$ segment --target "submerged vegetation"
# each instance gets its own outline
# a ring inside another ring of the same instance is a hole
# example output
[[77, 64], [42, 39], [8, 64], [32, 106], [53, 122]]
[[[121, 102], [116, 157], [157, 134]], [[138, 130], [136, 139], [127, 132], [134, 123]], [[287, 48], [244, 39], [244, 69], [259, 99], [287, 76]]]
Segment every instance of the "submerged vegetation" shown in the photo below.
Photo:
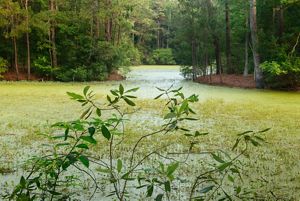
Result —
[[[20, 200], [34, 200], [38, 199], [47, 200], [75, 199], [74, 192], [71, 188], [76, 185], [82, 185], [81, 181], [74, 171], [89, 178], [93, 184], [87, 191], [91, 200], [101, 188], [106, 197], [112, 196], [119, 200], [133, 199], [135, 197], [153, 197], [157, 200], [162, 200], [166, 196], [166, 200], [177, 199], [195, 200], [216, 199], [231, 199], [235, 197], [240, 199], [253, 198], [257, 196], [254, 189], [248, 189], [241, 185], [243, 173], [243, 163], [241, 159], [247, 152], [251, 143], [255, 148], [265, 142], [262, 134], [271, 129], [266, 129], [258, 132], [248, 131], [239, 134], [231, 150], [239, 153], [230, 153], [224, 150], [199, 151], [200, 139], [209, 134], [198, 131], [193, 131], [184, 125], [186, 121], [198, 121], [189, 114], [196, 114], [190, 106], [198, 101], [198, 96], [194, 95], [187, 97], [181, 92], [182, 87], [173, 90], [172, 86], [167, 89], [156, 88], [161, 92], [155, 99], [166, 96], [166, 112], [158, 129], [141, 135], [129, 146], [128, 155], [119, 154], [120, 150], [124, 150], [124, 145], [129, 133], [125, 132], [126, 128], [127, 116], [135, 113], [122, 108], [122, 101], [132, 107], [136, 106], [134, 100], [138, 97], [130, 95], [140, 88], [134, 88], [126, 90], [121, 83], [117, 89], [110, 91], [106, 98], [107, 103], [97, 102], [94, 92], [90, 90], [90, 86], [84, 87], [82, 95], [71, 92], [66, 93], [73, 99], [80, 103], [85, 109], [79, 119], [74, 121], [56, 123], [52, 126], [57, 134], [46, 136], [53, 141], [53, 151], [47, 151], [41, 156], [35, 156], [32, 160], [27, 176], [22, 176], [19, 183], [10, 195], [4, 195], [4, 198]], [[153, 150], [145, 152], [144, 141], [158, 136], [178, 133], [178, 131], [185, 132], [184, 136], [190, 139], [187, 147], [182, 147], [183, 151], [173, 152], [177, 144], [161, 144]], [[182, 165], [189, 165], [190, 158], [199, 161], [202, 166], [195, 178], [190, 178], [185, 181], [179, 176], [175, 177], [176, 170]], [[100, 141], [105, 145], [100, 155], [90, 149]], [[183, 191], [181, 196], [174, 196], [172, 191], [181, 187], [181, 186], [190, 187], [190, 190]], [[213, 164], [207, 159], [195, 155], [211, 155], [214, 160]], [[103, 112], [109, 112], [108, 117], [102, 117]], [[175, 155], [186, 155], [184, 160]], [[134, 193], [135, 189], [139, 189], [140, 193]], [[155, 159], [150, 166], [148, 162]], [[105, 185], [105, 191], [101, 185]], [[111, 183], [111, 188], [107, 187]]]
[[[233, 200], [239, 199], [235, 194], [241, 190], [241, 196], [247, 196], [267, 200], [296, 200], [298, 196], [299, 176], [299, 147], [297, 143], [300, 125], [298, 120], [300, 116], [299, 94], [295, 93], [231, 89], [199, 85], [194, 83], [177, 80], [174, 85], [175, 89], [183, 86], [182, 92], [190, 97], [194, 93], [198, 94], [199, 102], [191, 103], [190, 107], [196, 112], [189, 117], [199, 119], [182, 123], [183, 128], [190, 128], [191, 132], [179, 130], [174, 133], [165, 135], [159, 135], [145, 139], [136, 153], [134, 160], [138, 161], [148, 154], [157, 151], [137, 169], [163, 183], [156, 183], [154, 179], [149, 182], [141, 180], [141, 186], [147, 185], [138, 190], [132, 190], [134, 186], [140, 186], [137, 181], [129, 181], [129, 195], [132, 200], [144, 200], [151, 191], [152, 181], [154, 186], [152, 199], [159, 198], [167, 199], [164, 184], [169, 178], [155, 172], [163, 168], [158, 164], [161, 160], [166, 172], [170, 165], [176, 167], [171, 184], [170, 200], [181, 200], [190, 196], [191, 188], [196, 176], [221, 165], [210, 153], [217, 153], [226, 163], [230, 159], [223, 153], [238, 154], [242, 150], [232, 151], [238, 134], [248, 130], [261, 131], [268, 127], [272, 129], [262, 136], [267, 142], [257, 148], [249, 147], [248, 154], [242, 156], [239, 164], [242, 180], [235, 174], [225, 177], [224, 184], [224, 189]], [[23, 174], [25, 182], [32, 163], [40, 156], [52, 155], [54, 150], [58, 153], [68, 153], [63, 147], [52, 149], [55, 144], [72, 142], [72, 137], [65, 142], [63, 138], [58, 141], [44, 136], [57, 136], [65, 133], [65, 129], [58, 129], [49, 127], [56, 122], [64, 122], [68, 125], [81, 122], [87, 132], [95, 118], [106, 120], [111, 118], [112, 112], [102, 111], [100, 117], [95, 113], [87, 120], [75, 121], [83, 111], [75, 101], [70, 101], [65, 91], [74, 92], [82, 96], [82, 90], [86, 84], [74, 83], [32, 83], [2, 83], [0, 91], [4, 98], [0, 100], [2, 116], [0, 117], [1, 129], [1, 160], [6, 161], [0, 168], [6, 171], [1, 173], [1, 181], [0, 190], [3, 196], [12, 193], [12, 187], [18, 184]], [[113, 168], [116, 175], [124, 175], [128, 169], [130, 154], [134, 144], [143, 135], [160, 129], [168, 110], [165, 106], [167, 99], [162, 97], [157, 100], [153, 100], [160, 92], [153, 87], [155, 81], [156, 73], [169, 77], [179, 70], [175, 67], [164, 67], [160, 70], [154, 70], [154, 66], [137, 68], [131, 72], [132, 76], [137, 75], [144, 80], [139, 90], [133, 93], [139, 99], [134, 99], [135, 107], [129, 106], [122, 100], [119, 107], [127, 113], [124, 123], [125, 127], [125, 137], [120, 146], [114, 150]], [[86, 171], [93, 170], [99, 183], [97, 192], [93, 200], [110, 200], [114, 197], [105, 197], [114, 191], [114, 186], [109, 176], [102, 166], [96, 165], [92, 162], [100, 159], [105, 163], [109, 163], [109, 142], [103, 135], [100, 126], [95, 132], [94, 136], [97, 144], [86, 143], [89, 149], [81, 153], [90, 159], [88, 170], [79, 158], [74, 165]], [[61, 189], [66, 183], [59, 183], [57, 190], [80, 200], [89, 199], [96, 187], [92, 179], [84, 173], [70, 167], [62, 176], [60, 181], [70, 181], [65, 188]], [[107, 82], [103, 83], [89, 83], [96, 94], [96, 104], [108, 104], [106, 94], [111, 94], [110, 89], [119, 88], [119, 82]], [[194, 196], [205, 196], [209, 198], [216, 188], [217, 183], [209, 182], [197, 186]], [[129, 81], [122, 81], [124, 88], [132, 88], [142, 81], [129, 76]], [[173, 80], [156, 83], [160, 88], [167, 88]], [[110, 133], [116, 135], [115, 141], [121, 140], [123, 135], [119, 135], [108, 126]], [[207, 135], [194, 138], [195, 130]], [[118, 174], [118, 166], [123, 166]], [[196, 143], [190, 151], [192, 142]], [[69, 135], [75, 134], [69, 129]], [[34, 156], [34, 160], [26, 161]], [[154, 78], [147, 78], [150, 74]], [[19, 112], [13, 114], [14, 109]], [[177, 168], [176, 161], [180, 162]], [[188, 159], [186, 153], [190, 153]], [[158, 190], [161, 184], [162, 190]]]
[[[76, 200], [153, 200], [157, 201], [262, 200], [298, 201], [300, 194], [300, 120], [300, 6], [300, 0], [18, 0], [0, 0], [0, 200], [34, 201], [39, 200], [51, 201]], [[195, 82], [227, 86], [252, 88], [253, 90], [202, 85]], [[272, 91], [267, 89], [286, 90], [290, 92]]]

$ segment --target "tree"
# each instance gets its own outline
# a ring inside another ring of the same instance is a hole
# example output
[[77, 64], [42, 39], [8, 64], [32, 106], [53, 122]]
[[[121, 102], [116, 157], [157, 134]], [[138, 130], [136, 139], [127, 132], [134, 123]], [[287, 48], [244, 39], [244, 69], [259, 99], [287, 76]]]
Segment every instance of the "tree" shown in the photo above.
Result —
[[231, 50], [231, 32], [230, 17], [230, 13], [229, 0], [225, 0], [225, 12], [226, 30], [226, 62], [227, 72], [229, 73], [233, 73], [234, 71], [232, 64], [232, 58], [231, 60], [232, 55]]
[[259, 88], [264, 88], [263, 80], [263, 76], [262, 71], [260, 67], [260, 57], [258, 51], [258, 46], [257, 27], [256, 4], [256, 0], [250, 0], [250, 26], [252, 43], [252, 49], [254, 64], [255, 77], [256, 87]]
[[0, 15], [2, 19], [0, 25], [6, 27], [6, 28], [4, 32], [4, 37], [12, 39], [13, 44], [14, 56], [14, 63], [16, 75], [16, 78], [18, 81], [19, 77], [19, 69], [17, 39], [20, 37], [27, 31], [27, 27], [24, 18], [25, 18], [25, 14], [18, 3], [19, 2], [14, 2], [7, 0], [3, 0], [5, 1], [1, 1], [0, 8]]

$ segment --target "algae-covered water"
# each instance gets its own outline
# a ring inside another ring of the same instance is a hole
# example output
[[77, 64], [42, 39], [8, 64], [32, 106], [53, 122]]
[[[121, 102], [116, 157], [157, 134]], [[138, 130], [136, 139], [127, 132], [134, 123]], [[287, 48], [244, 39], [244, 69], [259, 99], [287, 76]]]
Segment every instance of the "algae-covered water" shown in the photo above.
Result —
[[[89, 85], [97, 94], [99, 100], [105, 98], [110, 89], [116, 88], [121, 82], [126, 88], [141, 87], [136, 94], [139, 98], [136, 103], [142, 110], [131, 116], [127, 129], [132, 133], [145, 132], [160, 125], [164, 107], [163, 101], [152, 101], [160, 92], [154, 87], [167, 88], [172, 85], [177, 88], [182, 86], [185, 94], [198, 94], [200, 99], [193, 107], [197, 114], [199, 121], [193, 124], [194, 128], [211, 133], [208, 137], [203, 139], [203, 147], [230, 149], [237, 134], [246, 130], [261, 130], [267, 128], [272, 128], [266, 135], [268, 143], [262, 147], [252, 150], [252, 155], [248, 163], [249, 169], [247, 173], [250, 177], [249, 182], [243, 185], [252, 187], [251, 181], [262, 181], [258, 193], [264, 194], [272, 192], [268, 198], [272, 200], [272, 194], [283, 200], [297, 200], [300, 196], [300, 92], [285, 92], [266, 90], [242, 89], [203, 85], [184, 80], [181, 75], [177, 66], [142, 66], [132, 68], [125, 81], [96, 82], [86, 83], [26, 82], [0, 82], [0, 89], [0, 188], [2, 192], [18, 181], [18, 177], [23, 171], [21, 167], [30, 156], [40, 153], [44, 138], [39, 134], [47, 132], [49, 125], [58, 121], [72, 120], [78, 118], [82, 110], [79, 105], [66, 96], [66, 91], [81, 92], [84, 86]], [[163, 142], [176, 144], [175, 149], [182, 149], [188, 142], [177, 135], [173, 135], [151, 140], [145, 150], [152, 149]], [[193, 164], [193, 171], [186, 171], [185, 177], [193, 177], [197, 172], [197, 164]], [[131, 139], [126, 146], [130, 146]]]

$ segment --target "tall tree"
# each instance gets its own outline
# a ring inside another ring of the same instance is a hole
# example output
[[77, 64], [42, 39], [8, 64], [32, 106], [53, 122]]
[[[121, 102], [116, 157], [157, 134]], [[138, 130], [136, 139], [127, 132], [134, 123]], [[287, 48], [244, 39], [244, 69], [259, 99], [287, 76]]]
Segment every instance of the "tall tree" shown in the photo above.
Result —
[[58, 66], [57, 54], [56, 39], [56, 21], [55, 19], [57, 8], [56, 0], [49, 0], [49, 9], [51, 14], [50, 25], [49, 36], [49, 40], [51, 44], [50, 55], [51, 60], [51, 64], [53, 68]]
[[244, 68], [243, 75], [246, 76], [248, 75], [248, 71], [249, 71], [248, 67], [249, 63], [249, 50], [248, 52], [249, 46], [249, 16], [250, 15], [246, 14], [245, 31], [245, 55], [244, 53], [245, 59]]
[[231, 44], [231, 30], [230, 13], [229, 0], [225, 0], [225, 12], [226, 30], [226, 68], [228, 73], [234, 73], [234, 70], [232, 65], [232, 61]]
[[255, 76], [256, 87], [259, 88], [264, 88], [263, 77], [262, 69], [260, 67], [260, 56], [258, 52], [258, 44], [257, 25], [257, 13], [256, 0], [250, 0], [250, 24], [252, 47], [253, 56]]
[[25, 8], [26, 12], [26, 18], [25, 20], [27, 32], [26, 30], [26, 40], [27, 56], [27, 79], [30, 80], [31, 74], [31, 58], [30, 54], [31, 56], [30, 49], [30, 41], [29, 34], [30, 30], [29, 25], [29, 10], [28, 6], [29, 0], [22, 0], [23, 7]]

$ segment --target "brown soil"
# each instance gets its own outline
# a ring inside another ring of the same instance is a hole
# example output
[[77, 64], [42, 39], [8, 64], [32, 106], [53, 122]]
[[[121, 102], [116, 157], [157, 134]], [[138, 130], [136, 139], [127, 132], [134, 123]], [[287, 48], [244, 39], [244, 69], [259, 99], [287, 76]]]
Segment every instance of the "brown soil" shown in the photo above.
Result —
[[210, 76], [206, 76], [198, 77], [196, 81], [197, 82], [205, 84], [215, 85], [224, 86], [234, 87], [245, 88], [255, 88], [255, 82], [253, 76], [253, 75], [244, 76], [242, 75], [221, 75], [223, 76], [217, 75], [212, 75], [210, 80]]
[[[4, 73], [4, 80], [9, 81], [17, 81], [17, 79], [16, 72], [12, 71], [11, 71]], [[25, 72], [21, 72], [23, 71], [19, 72], [18, 80], [20, 81], [21, 80], [27, 80], [27, 73]], [[31, 73], [31, 78], [29, 79], [33, 81], [36, 80], [42, 80], [42, 78], [37, 76], [38, 75], [32, 74]]]
[[119, 73], [115, 71], [113, 72], [108, 76], [107, 80], [112, 81], [120, 81], [125, 79], [125, 77], [119, 74]]

